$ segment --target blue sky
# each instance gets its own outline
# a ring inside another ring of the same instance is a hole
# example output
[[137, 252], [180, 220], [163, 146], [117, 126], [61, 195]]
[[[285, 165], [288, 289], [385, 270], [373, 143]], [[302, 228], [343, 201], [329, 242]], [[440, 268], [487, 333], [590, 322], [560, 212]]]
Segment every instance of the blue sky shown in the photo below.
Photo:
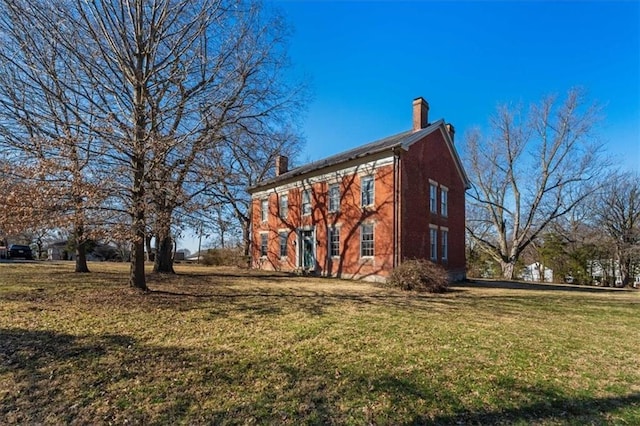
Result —
[[[430, 103], [429, 118], [433, 121], [443, 118], [455, 125], [457, 146], [462, 150], [464, 133], [473, 127], [486, 128], [489, 118], [498, 105], [512, 102], [527, 105], [551, 94], [564, 95], [570, 88], [580, 86], [586, 90], [590, 99], [603, 105], [604, 113], [599, 132], [612, 159], [626, 169], [640, 171], [640, 1], [611, 2], [541, 1], [536, 2], [484, 1], [418, 1], [396, 2], [370, 1], [307, 1], [273, 0], [272, 4], [283, 12], [293, 28], [289, 51], [295, 73], [309, 79], [311, 91], [306, 113], [301, 122], [306, 142], [305, 149], [296, 164], [317, 160], [359, 145], [407, 130], [411, 127], [412, 100], [421, 95]], [[196, 252], [197, 240], [188, 237], [180, 244]], [[213, 241], [203, 241], [204, 247]]]
[[599, 134], [607, 146], [607, 152], [626, 169], [640, 171], [640, 1], [593, 2], [423, 1], [392, 2], [374, 1], [286, 1], [273, 1], [283, 12], [294, 29], [289, 51], [297, 72], [309, 78], [312, 93], [302, 125], [307, 144], [297, 164], [319, 159], [374, 140], [409, 129], [411, 125], [411, 101], [421, 95], [430, 103], [430, 122], [443, 117], [456, 126], [456, 139], [461, 147], [464, 133], [473, 127], [486, 128], [489, 117], [499, 104], [514, 102], [527, 105], [551, 94], [564, 95], [570, 88], [579, 86], [585, 89], [590, 99], [604, 105]]

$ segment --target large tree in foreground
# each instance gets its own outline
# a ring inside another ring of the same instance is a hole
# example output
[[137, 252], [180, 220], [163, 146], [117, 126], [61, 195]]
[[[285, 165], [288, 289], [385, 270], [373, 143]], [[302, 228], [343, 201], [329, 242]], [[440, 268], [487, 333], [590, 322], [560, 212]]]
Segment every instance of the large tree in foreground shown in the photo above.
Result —
[[[167, 256], [172, 246], [171, 231], [176, 209], [184, 209], [192, 198], [211, 182], [204, 181], [199, 159], [217, 155], [218, 145], [243, 132], [267, 135], [296, 98], [296, 92], [281, 84], [282, 71], [287, 61], [282, 45], [287, 31], [279, 18], [266, 18], [258, 3], [244, 0], [63, 0], [56, 2], [37, 0], [0, 0], [6, 12], [4, 43], [23, 49], [40, 49], [41, 44], [55, 53], [59, 67], [53, 72], [44, 62], [29, 71], [57, 81], [66, 97], [77, 99], [70, 111], [73, 119], [80, 124], [91, 145], [92, 162], [108, 172], [111, 198], [121, 200], [114, 209], [129, 212], [128, 240], [133, 244], [130, 285], [147, 290], [144, 267], [146, 229], [153, 229], [160, 248], [158, 271], [171, 272]], [[17, 31], [9, 31], [20, 24], [28, 26], [30, 32], [39, 34], [36, 45]], [[147, 223], [151, 212], [156, 223]], [[31, 106], [32, 99], [20, 99]], [[40, 105], [32, 105], [32, 110], [39, 111]]]
[[586, 102], [580, 90], [571, 90], [563, 100], [551, 96], [532, 106], [523, 116], [519, 108], [500, 107], [491, 120], [491, 132], [484, 137], [478, 130], [468, 134], [466, 144], [467, 170], [473, 185], [468, 194], [469, 212], [467, 230], [472, 238], [500, 265], [504, 279], [514, 279], [515, 265], [523, 251], [555, 220], [565, 215], [581, 202], [601, 183], [598, 178], [603, 165], [599, 155], [600, 147], [593, 131], [598, 119], [598, 107]]

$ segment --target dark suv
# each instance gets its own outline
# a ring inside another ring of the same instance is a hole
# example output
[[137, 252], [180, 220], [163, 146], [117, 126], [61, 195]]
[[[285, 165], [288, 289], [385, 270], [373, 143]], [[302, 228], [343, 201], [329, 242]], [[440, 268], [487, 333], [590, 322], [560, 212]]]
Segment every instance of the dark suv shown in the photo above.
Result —
[[26, 245], [18, 245], [14, 244], [9, 247], [8, 252], [8, 258], [12, 259], [17, 258], [23, 258], [28, 260], [32, 260], [33, 256], [32, 251], [30, 247]]

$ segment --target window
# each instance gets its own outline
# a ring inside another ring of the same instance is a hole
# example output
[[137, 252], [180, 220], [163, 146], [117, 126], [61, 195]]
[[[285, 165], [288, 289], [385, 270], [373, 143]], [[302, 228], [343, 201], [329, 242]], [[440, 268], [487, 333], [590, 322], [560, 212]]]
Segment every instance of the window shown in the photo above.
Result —
[[335, 257], [340, 256], [340, 235], [339, 228], [329, 228], [329, 252], [330, 256]]
[[310, 215], [312, 211], [311, 204], [311, 194], [310, 190], [304, 190], [302, 194], [302, 214], [305, 215]]
[[286, 195], [281, 195], [279, 201], [279, 210], [280, 218], [285, 219], [287, 218], [288, 214], [288, 196]]
[[262, 200], [261, 203], [261, 216], [262, 222], [267, 222], [268, 218], [268, 200]]
[[281, 232], [279, 232], [280, 244], [280, 257], [282, 258], [287, 257], [287, 253], [288, 233], [285, 231]]
[[442, 259], [443, 261], [447, 261], [448, 257], [448, 231], [446, 230], [442, 230], [441, 235], [441, 253]]
[[267, 256], [268, 248], [268, 235], [265, 233], [261, 233], [263, 234], [260, 234], [261, 239], [260, 246], [260, 253], [262, 257], [266, 257]]
[[430, 243], [431, 257], [430, 255], [431, 261], [436, 262], [437, 260], [437, 229], [433, 228], [430, 228]]
[[374, 204], [374, 180], [372, 176], [366, 176], [361, 179], [361, 207], [369, 206]]
[[433, 213], [437, 213], [437, 185], [431, 182], [430, 187], [430, 212]]
[[328, 196], [329, 200], [328, 201], [328, 212], [336, 212], [340, 210], [340, 190], [339, 185], [335, 184], [330, 186]]
[[448, 189], [444, 187], [441, 187], [441, 202], [440, 206], [441, 216], [446, 217], [447, 217], [448, 213]]
[[361, 242], [360, 246], [361, 250], [361, 257], [374, 257], [374, 237], [373, 224], [363, 224], [361, 227]]

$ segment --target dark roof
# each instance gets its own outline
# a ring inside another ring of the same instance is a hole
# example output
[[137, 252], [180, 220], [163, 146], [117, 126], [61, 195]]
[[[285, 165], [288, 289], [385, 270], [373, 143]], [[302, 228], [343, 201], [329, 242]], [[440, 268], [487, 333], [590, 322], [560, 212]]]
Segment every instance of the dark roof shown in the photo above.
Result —
[[248, 189], [249, 192], [254, 192], [263, 187], [275, 184], [279, 182], [287, 180], [297, 176], [305, 175], [312, 172], [332, 166], [400, 147], [406, 149], [413, 143], [421, 139], [435, 130], [440, 126], [444, 124], [444, 120], [440, 120], [429, 125], [423, 129], [415, 132], [411, 130], [381, 139], [329, 157], [298, 167], [280, 175], [260, 182]]

